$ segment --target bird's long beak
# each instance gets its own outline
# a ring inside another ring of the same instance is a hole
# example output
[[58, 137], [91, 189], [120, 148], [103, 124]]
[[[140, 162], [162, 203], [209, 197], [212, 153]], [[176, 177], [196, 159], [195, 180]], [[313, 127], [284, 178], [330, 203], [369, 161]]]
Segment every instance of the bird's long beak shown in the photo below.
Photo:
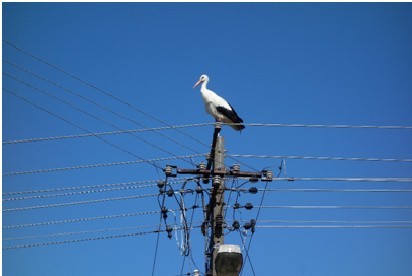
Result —
[[203, 81], [199, 80], [193, 87], [192, 89], [193, 89], [197, 86]]

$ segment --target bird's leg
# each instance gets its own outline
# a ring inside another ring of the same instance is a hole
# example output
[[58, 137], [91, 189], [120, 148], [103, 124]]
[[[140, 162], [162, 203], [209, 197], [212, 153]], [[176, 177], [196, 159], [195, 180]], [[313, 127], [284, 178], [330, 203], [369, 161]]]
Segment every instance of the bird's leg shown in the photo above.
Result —
[[215, 129], [219, 129], [220, 130], [221, 129], [221, 125], [222, 121], [218, 118], [215, 118]]

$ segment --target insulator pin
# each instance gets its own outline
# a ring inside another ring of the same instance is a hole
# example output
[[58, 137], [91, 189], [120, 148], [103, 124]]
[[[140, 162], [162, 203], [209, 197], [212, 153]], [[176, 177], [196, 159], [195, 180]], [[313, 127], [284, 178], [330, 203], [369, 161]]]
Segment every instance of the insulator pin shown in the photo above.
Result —
[[254, 206], [250, 203], [246, 203], [244, 207], [246, 210], [251, 210], [253, 207]]
[[231, 170], [235, 172], [239, 172], [240, 170], [240, 165], [238, 164], [234, 164], [231, 168]]
[[178, 175], [174, 173], [173, 174], [173, 169], [176, 169], [177, 167], [178, 166], [170, 165], [166, 165], [165, 169], [162, 170], [165, 172], [166, 177], [175, 177]]
[[197, 166], [197, 168], [201, 170], [205, 170], [206, 168], [206, 164], [202, 162], [203, 163], [199, 163]]
[[171, 239], [172, 238], [172, 234], [173, 228], [171, 226], [167, 225], [166, 228], [166, 230], [168, 234], [168, 238]]
[[249, 188], [249, 193], [254, 194], [255, 194], [259, 191], [258, 190], [256, 187], [253, 187]]
[[239, 221], [235, 220], [232, 225], [232, 226], [234, 230], [238, 230], [240, 228], [240, 224]]
[[221, 183], [221, 177], [218, 175], [216, 175], [213, 179], [213, 185], [216, 186], [220, 185]]
[[172, 197], [174, 195], [174, 191], [171, 187], [167, 192], [166, 194], [170, 197]]
[[269, 170], [263, 170], [262, 173], [262, 177], [261, 181], [265, 182], [269, 182], [273, 181], [273, 171]]

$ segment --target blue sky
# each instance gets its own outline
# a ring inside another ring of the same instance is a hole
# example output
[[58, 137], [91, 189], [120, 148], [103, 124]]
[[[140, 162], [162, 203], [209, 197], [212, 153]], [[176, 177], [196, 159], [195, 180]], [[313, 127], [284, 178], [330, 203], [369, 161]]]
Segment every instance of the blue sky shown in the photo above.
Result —
[[[158, 120], [174, 125], [210, 123], [214, 120], [204, 112], [199, 90], [191, 88], [202, 73], [210, 76], [209, 88], [228, 99], [246, 123], [270, 124], [412, 125], [412, 4], [356, 3], [259, 3], [173, 3], [73, 4], [41, 3], [3, 3], [3, 39], [114, 96], [108, 96], [3, 42], [3, 87], [39, 106], [42, 110], [3, 90], [3, 142], [13, 140], [166, 126]], [[274, 226], [301, 225], [305, 228], [256, 228], [249, 254], [256, 275], [411, 275], [412, 228], [343, 228], [342, 225], [411, 225], [411, 209], [267, 209], [260, 211], [258, 226]], [[9, 198], [87, 191], [83, 193], [3, 202], [3, 226], [26, 225], [18, 228], [3, 229], [3, 247], [114, 236], [149, 231], [159, 223], [159, 214], [141, 215], [76, 222], [67, 222], [72, 219], [131, 214], [160, 210], [156, 197], [130, 198], [158, 193], [157, 186], [96, 192], [100, 188], [68, 189], [74, 187], [165, 179], [161, 171], [146, 163], [97, 167], [12, 175], [3, 175], [3, 193], [60, 189], [54, 193], [16, 194], [2, 197]], [[60, 168], [158, 158], [170, 158], [207, 153], [214, 127], [208, 125], [180, 129], [188, 135], [170, 129], [159, 131], [163, 136], [150, 131], [140, 133], [103, 136], [107, 143], [95, 137], [88, 137], [3, 145], [3, 173]], [[227, 127], [222, 128], [227, 154], [411, 159], [411, 129], [307, 128], [248, 126], [240, 135]], [[3, 251], [3, 275], [152, 275], [157, 235], [151, 233], [141, 236], [69, 243]], [[410, 183], [386, 182], [277, 181], [267, 184], [270, 189], [334, 189], [336, 192], [266, 192], [262, 206], [412, 206]], [[411, 162], [332, 161], [285, 158], [286, 169], [280, 177], [311, 178], [411, 178]], [[154, 275], [176, 275], [188, 273], [197, 267], [204, 272], [204, 241], [199, 228], [191, 231], [192, 260], [181, 256], [174, 237], [170, 241], [165, 233], [160, 233]], [[243, 170], [271, 168], [276, 174], [281, 158], [237, 158]], [[203, 160], [202, 156], [155, 162], [160, 168], [170, 163], [187, 169]], [[252, 211], [228, 212], [227, 220], [249, 220], [258, 214], [255, 207]], [[240, 204], [251, 202], [258, 207], [262, 195], [260, 191], [257, 195], [242, 194], [237, 199]], [[243, 244], [239, 232], [233, 231], [226, 236], [227, 243]], [[66, 203], [120, 198], [128, 199], [61, 206]], [[202, 222], [201, 209], [195, 209], [193, 217], [194, 227]], [[166, 198], [166, 207], [174, 210], [178, 206], [173, 198]], [[190, 194], [185, 196], [186, 207], [199, 202]], [[31, 206], [47, 206], [32, 210], [6, 210]], [[338, 225], [335, 229], [307, 227], [313, 225]], [[254, 275], [248, 261], [242, 275]], [[45, 81], [19, 69], [16, 65], [49, 80]], [[45, 223], [65, 220], [52, 225], [26, 226], [32, 223]], [[264, 188], [265, 182], [241, 186]], [[228, 185], [240, 185], [246, 180], [228, 181]], [[370, 192], [341, 192], [348, 189], [365, 190]], [[226, 166], [237, 162], [226, 157]], [[173, 224], [173, 214], [169, 212], [168, 223]], [[7, 240], [12, 238], [35, 236], [29, 239]], [[377, 189], [403, 192], [376, 192]], [[229, 204], [234, 204], [236, 196], [232, 195]], [[49, 236], [56, 233], [67, 233], [62, 236]], [[251, 241], [249, 231], [244, 241]], [[130, 104], [133, 109], [113, 97]], [[114, 187], [134, 187], [141, 184]]]

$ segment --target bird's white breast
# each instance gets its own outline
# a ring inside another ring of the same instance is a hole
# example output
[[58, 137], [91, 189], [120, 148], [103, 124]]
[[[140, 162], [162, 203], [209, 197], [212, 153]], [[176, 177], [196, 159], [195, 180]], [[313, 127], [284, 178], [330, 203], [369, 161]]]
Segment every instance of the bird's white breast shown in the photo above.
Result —
[[219, 106], [223, 107], [227, 109], [231, 110], [230, 106], [227, 101], [222, 98], [212, 91], [207, 89], [203, 89], [202, 88], [201, 93], [204, 103], [206, 112], [208, 113], [214, 117], [220, 120], [222, 120], [223, 116], [217, 111], [216, 107]]

